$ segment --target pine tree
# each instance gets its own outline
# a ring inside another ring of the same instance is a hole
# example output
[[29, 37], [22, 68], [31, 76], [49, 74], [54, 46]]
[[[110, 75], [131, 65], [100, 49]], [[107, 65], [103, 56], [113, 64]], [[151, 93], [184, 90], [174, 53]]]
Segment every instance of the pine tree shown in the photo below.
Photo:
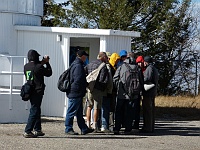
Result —
[[54, 0], [44, 0], [44, 11], [43, 15], [44, 14], [41, 21], [42, 26], [61, 26], [59, 27], [65, 26], [69, 26], [68, 18], [66, 14], [66, 11], [64, 7], [68, 6], [69, 5], [69, 1], [68, 1], [61, 3], [55, 3]]
[[[137, 31], [141, 32], [141, 37], [132, 39], [132, 50], [145, 56], [150, 55], [154, 57], [156, 61], [156, 65], [159, 70], [160, 75], [159, 84], [159, 94], [168, 95], [172, 95], [180, 93], [184, 91], [191, 92], [191, 82], [193, 78], [191, 68], [193, 64], [191, 60], [193, 52], [192, 48], [193, 37], [196, 36], [197, 31], [196, 31], [194, 19], [189, 12], [191, 4], [191, 0], [170, 0], [165, 1], [161, 0], [83, 0], [70, 0], [64, 3], [57, 4], [51, 0], [44, 0], [45, 2], [44, 16], [42, 20], [43, 25], [48, 26], [59, 26], [85, 28], [90, 28], [109, 29], [131, 31]], [[67, 5], [71, 5], [71, 9], [65, 9]]]

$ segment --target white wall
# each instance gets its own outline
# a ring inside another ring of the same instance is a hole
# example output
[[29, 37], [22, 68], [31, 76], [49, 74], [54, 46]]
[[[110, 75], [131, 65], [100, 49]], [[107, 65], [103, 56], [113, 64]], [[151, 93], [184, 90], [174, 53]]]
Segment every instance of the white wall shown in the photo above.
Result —
[[[29, 113], [29, 109], [30, 107], [29, 103], [22, 101], [20, 96], [15, 94], [16, 95], [12, 95], [12, 100], [11, 102], [9, 101], [10, 97], [10, 95], [6, 94], [1, 94], [0, 105], [0, 123], [12, 123], [16, 122], [23, 123], [27, 122], [28, 117]], [[12, 107], [12, 109], [9, 108]]]
[[6, 12], [11, 13], [9, 12], [14, 13], [29, 14], [33, 15], [42, 16], [43, 14], [43, 0], [0, 0], [0, 10]]
[[11, 55], [16, 55], [16, 51], [17, 43], [16, 38], [17, 40], [16, 33], [16, 32], [13, 25], [28, 25], [37, 26], [41, 25], [41, 20], [40, 16], [44, 15], [43, 14], [43, 1], [39, 0], [0, 0], [0, 48], [0, 53], [7, 53]]
[[68, 61], [67, 61], [69, 57], [68, 55], [69, 49], [69, 44], [70, 40], [67, 36], [63, 36], [61, 43], [57, 41], [57, 35], [56, 33], [52, 33], [44, 32], [45, 33], [37, 32], [28, 32], [18, 31], [18, 50], [17, 55], [26, 55], [29, 49], [33, 49], [37, 50], [40, 54], [41, 55], [40, 60], [46, 54], [50, 56], [50, 63], [52, 67], [53, 73], [54, 74], [50, 77], [45, 79], [46, 88], [44, 97], [42, 105], [42, 113], [43, 115], [54, 116], [62, 116], [64, 115], [65, 105], [65, 93], [61, 93], [57, 88], [57, 81], [59, 77], [60, 74], [66, 69], [68, 65]]
[[100, 51], [106, 51], [111, 52], [111, 54], [115, 52], [118, 53], [122, 50], [125, 49], [123, 50], [127, 50], [127, 52], [130, 52], [131, 50], [131, 39], [130, 37], [120, 36], [101, 36], [100, 43]]

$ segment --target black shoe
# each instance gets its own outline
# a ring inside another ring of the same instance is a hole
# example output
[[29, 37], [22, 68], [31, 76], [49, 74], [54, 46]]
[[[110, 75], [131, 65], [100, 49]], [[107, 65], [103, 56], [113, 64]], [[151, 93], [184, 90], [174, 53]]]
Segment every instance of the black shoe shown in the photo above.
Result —
[[139, 125], [133, 125], [132, 129], [139, 129]]
[[33, 134], [37, 136], [44, 136], [46, 134], [44, 132], [40, 131], [34, 131]]
[[138, 133], [153, 133], [153, 131], [150, 131], [142, 129], [138, 131], [140, 132]]
[[114, 135], [119, 135], [119, 131], [114, 131]]
[[85, 135], [89, 133], [91, 133], [95, 130], [93, 129], [88, 128], [85, 132], [81, 132], [81, 135]]
[[70, 132], [65, 132], [65, 134], [70, 135], [80, 135], [78, 133], [73, 131], [68, 131]]
[[131, 134], [131, 130], [127, 131], [126, 129], [124, 132], [125, 135], [130, 135]]

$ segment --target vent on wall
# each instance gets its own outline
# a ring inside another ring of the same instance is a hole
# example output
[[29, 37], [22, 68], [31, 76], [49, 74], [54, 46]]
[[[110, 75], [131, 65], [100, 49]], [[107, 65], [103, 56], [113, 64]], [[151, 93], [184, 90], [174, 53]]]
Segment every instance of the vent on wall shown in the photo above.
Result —
[[57, 35], [57, 42], [63, 41], [62, 40], [62, 35]]

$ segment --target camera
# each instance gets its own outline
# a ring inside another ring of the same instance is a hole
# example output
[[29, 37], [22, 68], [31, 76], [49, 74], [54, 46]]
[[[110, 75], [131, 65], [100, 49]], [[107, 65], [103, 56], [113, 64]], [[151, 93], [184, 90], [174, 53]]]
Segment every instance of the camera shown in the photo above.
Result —
[[43, 56], [43, 58], [41, 62], [43, 64], [49, 63], [49, 61], [50, 57], [48, 55], [44, 55], [46, 56]]
[[43, 59], [49, 59], [51, 58], [47, 55], [43, 56]]

